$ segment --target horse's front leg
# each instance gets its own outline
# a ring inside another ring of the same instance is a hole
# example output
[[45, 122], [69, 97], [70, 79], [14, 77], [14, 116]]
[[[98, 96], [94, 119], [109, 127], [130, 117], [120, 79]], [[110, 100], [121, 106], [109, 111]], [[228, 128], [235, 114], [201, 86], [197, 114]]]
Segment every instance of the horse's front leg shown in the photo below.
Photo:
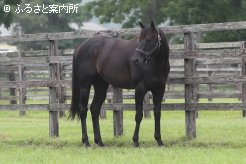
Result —
[[132, 140], [133, 138], [134, 146], [137, 147], [139, 146], [139, 132], [140, 124], [142, 120], [143, 116], [143, 102], [145, 94], [146, 94], [147, 90], [144, 84], [140, 85], [136, 88], [135, 93], [135, 97], [136, 111], [135, 120], [136, 124], [134, 134]]
[[161, 112], [161, 104], [165, 90], [165, 85], [163, 86], [158, 87], [158, 89], [155, 89], [151, 90], [153, 96], [154, 110], [155, 126], [155, 131], [154, 136], [158, 144], [158, 146], [164, 146], [164, 145], [161, 138], [160, 124]]

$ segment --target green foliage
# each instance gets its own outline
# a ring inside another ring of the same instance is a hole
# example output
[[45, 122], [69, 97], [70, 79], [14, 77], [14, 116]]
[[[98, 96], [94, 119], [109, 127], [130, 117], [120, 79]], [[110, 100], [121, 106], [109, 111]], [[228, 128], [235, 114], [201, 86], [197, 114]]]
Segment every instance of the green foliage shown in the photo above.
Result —
[[[68, 13], [64, 12], [56, 13], [45, 13], [41, 12], [39, 13], [25, 13], [27, 12], [19, 13], [14, 13], [15, 15], [15, 23], [22, 27], [22, 33], [28, 34], [37, 33], [60, 32], [65, 32], [74, 30], [69, 27], [68, 23], [76, 23], [81, 26], [82, 22], [83, 22], [91, 18], [91, 14], [86, 12], [86, 10], [84, 10], [83, 6], [79, 5], [78, 6], [77, 13]], [[25, 4], [30, 4], [31, 8], [32, 7], [38, 4], [40, 6], [46, 6], [55, 4], [56, 5], [61, 6], [63, 5], [67, 6], [71, 4], [75, 5], [80, 3], [82, 1], [80, 0], [48, 0], [50, 1], [44, 0], [25, 0], [20, 5], [22, 10], [26, 7]], [[47, 42], [33, 42], [33, 43], [22, 45], [21, 49], [25, 50], [30, 49], [47, 49]], [[62, 41], [60, 42], [59, 43], [59, 48], [63, 48], [72, 47], [74, 46], [74, 41]]]
[[245, 0], [211, 0], [207, 1], [199, 0], [172, 0], [167, 3], [167, 8], [165, 8], [165, 10], [168, 14], [168, 16], [178, 24], [187, 24], [208, 23], [217, 23], [222, 22], [239, 21], [246, 20], [245, 16], [246, 2]]
[[[246, 0], [212, 0], [208, 1], [200, 0], [172, 0], [167, 3], [167, 7], [164, 9], [168, 16], [170, 17], [174, 24], [191, 24], [212, 23], [230, 22], [237, 21], [246, 21]], [[231, 41], [245, 40], [246, 36], [246, 31], [235, 31], [231, 32], [215, 32], [207, 33], [202, 37], [202, 41], [206, 42]]]
[[[167, 20], [171, 20], [170, 24], [173, 25], [190, 24], [213, 23], [227, 22], [236, 21], [242, 21], [246, 20], [246, 0], [208, 0], [210, 1], [202, 0], [164, 0], [166, 1], [158, 0], [133, 0], [135, 1], [127, 0], [96, 0], [87, 4], [87, 7], [92, 10], [95, 16], [99, 17], [101, 22], [108, 22], [123, 23], [123, 28], [136, 26], [137, 22], [141, 20], [148, 23], [153, 19], [157, 25], [165, 22]], [[228, 41], [245, 40], [246, 36], [246, 31], [238, 31], [236, 32], [208, 33], [201, 38], [204, 42], [217, 41]]]
[[165, 15], [162, 11], [162, 9], [165, 5], [166, 4], [161, 1], [163, 0], [133, 0], [135, 1], [129, 0], [100, 0], [96, 1], [88, 2], [87, 6], [89, 10], [92, 10], [95, 15], [95, 16], [99, 17], [99, 20], [103, 23], [108, 22], [123, 23], [123, 28], [126, 28], [136, 26], [138, 20], [142, 20], [144, 23], [148, 23], [152, 20], [153, 20], [158, 23], [163, 22], [165, 21], [167, 17]]
[[0, 0], [0, 25], [3, 24], [4, 24], [4, 26], [8, 28], [12, 22], [13, 20], [13, 11], [7, 12], [4, 11], [4, 6], [7, 5], [15, 5], [21, 2], [21, 0]]

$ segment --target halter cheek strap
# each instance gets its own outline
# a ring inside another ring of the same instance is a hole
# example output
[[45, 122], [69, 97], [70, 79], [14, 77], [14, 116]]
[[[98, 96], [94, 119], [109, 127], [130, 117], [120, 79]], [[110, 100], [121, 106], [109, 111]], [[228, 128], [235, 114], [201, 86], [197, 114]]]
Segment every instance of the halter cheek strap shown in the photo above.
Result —
[[140, 52], [140, 53], [145, 55], [144, 62], [146, 65], [148, 63], [151, 58], [153, 53], [158, 49], [161, 47], [161, 37], [159, 31], [159, 30], [160, 29], [156, 28], [158, 32], [158, 38], [156, 39], [158, 39], [156, 44], [154, 48], [150, 51], [144, 51], [140, 49], [137, 48], [136, 51]]
[[150, 51], [144, 51], [142, 50], [137, 48], [136, 51], [140, 52], [140, 53], [145, 55], [144, 63], [148, 63], [149, 59], [151, 58], [153, 53], [158, 49], [160, 48], [161, 44], [159, 43], [157, 43], [155, 47]]

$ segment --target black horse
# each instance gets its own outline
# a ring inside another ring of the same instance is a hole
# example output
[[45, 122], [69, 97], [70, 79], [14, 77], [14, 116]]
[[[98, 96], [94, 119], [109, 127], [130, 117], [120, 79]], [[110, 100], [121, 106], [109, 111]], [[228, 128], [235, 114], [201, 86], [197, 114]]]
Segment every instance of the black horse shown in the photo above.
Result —
[[155, 125], [155, 132], [154, 136], [159, 146], [163, 145], [161, 138], [160, 128], [161, 104], [165, 90], [166, 81], [170, 70], [169, 59], [169, 46], [162, 30], [156, 27], [152, 21], [150, 27], [145, 27], [140, 21], [139, 24], [142, 30], [140, 36], [128, 41], [106, 36], [98, 36], [90, 39], [84, 42], [76, 48], [73, 58], [72, 96], [72, 99], [70, 111], [70, 116], [73, 120], [76, 115], [81, 119], [82, 131], [82, 141], [85, 146], [90, 146], [87, 133], [86, 119], [87, 117], [89, 95], [91, 86], [93, 86], [95, 91], [94, 97], [90, 109], [92, 117], [94, 134], [94, 142], [100, 146], [104, 146], [101, 137], [99, 123], [99, 116], [102, 104], [105, 100], [108, 87], [110, 84], [116, 87], [128, 89], [135, 89], [135, 95], [136, 113], [135, 118], [136, 124], [133, 138], [134, 146], [139, 146], [139, 130], [143, 115], [143, 100], [147, 91], [151, 91], [153, 96]]

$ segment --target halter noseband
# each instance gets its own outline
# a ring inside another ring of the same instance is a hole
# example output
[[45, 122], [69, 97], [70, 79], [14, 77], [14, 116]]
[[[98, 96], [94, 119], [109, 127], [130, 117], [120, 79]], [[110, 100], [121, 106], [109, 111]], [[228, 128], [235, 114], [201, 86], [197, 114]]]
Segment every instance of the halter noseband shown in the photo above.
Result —
[[148, 51], [144, 51], [140, 49], [136, 48], [136, 51], [140, 52], [140, 53], [145, 55], [144, 62], [146, 64], [147, 64], [152, 56], [152, 55], [157, 49], [161, 47], [161, 38], [160, 33], [158, 28], [156, 28], [158, 33], [158, 38], [156, 39], [158, 39], [156, 44], [154, 48], [152, 50]]

